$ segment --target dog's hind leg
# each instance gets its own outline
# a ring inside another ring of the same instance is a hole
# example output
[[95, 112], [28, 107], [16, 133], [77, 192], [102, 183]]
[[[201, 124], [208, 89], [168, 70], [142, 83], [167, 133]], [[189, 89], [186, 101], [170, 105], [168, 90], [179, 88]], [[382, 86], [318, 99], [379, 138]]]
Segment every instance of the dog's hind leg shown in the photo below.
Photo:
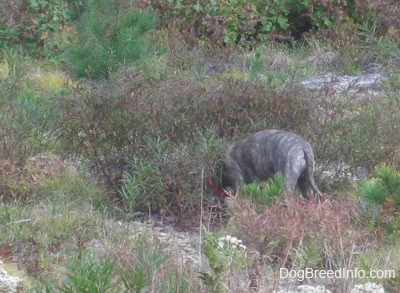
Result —
[[[285, 178], [285, 185], [286, 189], [285, 191], [287, 195], [293, 195], [297, 185], [300, 189], [308, 187], [304, 185], [302, 186], [298, 186], [299, 180], [302, 176], [307, 166], [303, 150], [299, 148], [292, 151], [290, 155], [290, 159], [287, 163], [284, 176]], [[301, 190], [303, 197], [308, 195], [303, 193], [303, 190]]]
[[306, 199], [307, 199], [309, 195], [310, 195], [312, 191], [310, 183], [307, 177], [303, 173], [299, 178], [297, 182], [297, 184], [299, 188], [303, 198]]

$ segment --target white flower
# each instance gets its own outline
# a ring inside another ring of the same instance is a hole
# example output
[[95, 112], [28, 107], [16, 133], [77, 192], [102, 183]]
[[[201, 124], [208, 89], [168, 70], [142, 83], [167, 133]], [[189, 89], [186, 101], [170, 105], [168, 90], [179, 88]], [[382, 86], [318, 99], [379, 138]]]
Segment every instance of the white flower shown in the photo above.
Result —
[[242, 245], [242, 240], [236, 238], [229, 235], [227, 235], [227, 236], [219, 238], [218, 241], [218, 249], [220, 249], [224, 248], [224, 243], [225, 243], [233, 249], [235, 249], [239, 248], [244, 250], [245, 248], [246, 250], [246, 246]]
[[382, 286], [382, 285], [369, 282], [366, 282], [368, 283], [356, 285], [351, 291], [351, 293], [360, 293], [364, 292], [367, 293], [371, 292], [378, 293], [383, 293], [385, 292], [383, 287]]

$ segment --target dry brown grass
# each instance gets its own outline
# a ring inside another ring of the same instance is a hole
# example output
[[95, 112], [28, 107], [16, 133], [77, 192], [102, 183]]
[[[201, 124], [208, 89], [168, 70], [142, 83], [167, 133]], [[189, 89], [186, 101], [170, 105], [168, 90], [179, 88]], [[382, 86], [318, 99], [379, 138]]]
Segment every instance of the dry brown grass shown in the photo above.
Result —
[[[278, 263], [281, 267], [296, 268], [306, 266], [313, 266], [317, 268], [334, 268], [342, 264], [337, 261], [352, 258], [351, 254], [361, 250], [368, 249], [377, 245], [374, 239], [374, 231], [366, 229], [361, 230], [355, 229], [357, 204], [353, 199], [345, 199], [323, 198], [322, 200], [314, 199], [303, 201], [296, 197], [289, 197], [282, 201], [267, 207], [260, 213], [256, 213], [253, 208], [238, 209], [235, 213], [235, 221], [238, 231], [241, 231], [246, 242], [263, 255], [268, 256], [269, 263]], [[302, 259], [296, 256], [297, 252], [307, 254], [307, 250], [313, 250], [311, 255], [307, 255]]]

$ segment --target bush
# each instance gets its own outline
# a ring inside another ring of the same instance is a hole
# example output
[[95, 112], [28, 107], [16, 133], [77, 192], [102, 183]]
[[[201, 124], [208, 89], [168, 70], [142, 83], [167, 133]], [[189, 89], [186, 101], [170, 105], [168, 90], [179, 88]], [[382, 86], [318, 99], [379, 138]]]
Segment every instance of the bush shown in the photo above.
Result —
[[130, 96], [130, 90], [134, 91], [135, 86], [133, 81], [129, 87], [116, 80], [96, 85], [91, 89], [73, 90], [69, 96], [61, 95], [56, 98], [56, 107], [60, 109], [61, 113], [57, 120], [61, 150], [67, 154], [82, 155], [91, 161], [95, 173], [101, 174], [109, 184], [114, 185], [113, 179], [121, 175], [114, 170], [122, 170], [123, 159], [129, 158], [132, 153], [139, 153], [143, 144], [143, 139], [147, 132], [145, 127], [148, 113], [142, 109], [145, 105]]
[[8, 48], [17, 45], [23, 48], [24, 50], [37, 56], [44, 57], [58, 53], [60, 49], [64, 46], [71, 34], [71, 22], [76, 18], [83, 6], [82, 0], [48, 0], [15, 1], [11, 2], [2, 0], [0, 3], [0, 48]]
[[89, 1], [87, 9], [79, 19], [77, 31], [77, 41], [71, 48], [68, 54], [68, 62], [72, 67], [75, 74], [79, 77], [87, 77], [95, 79], [106, 77], [121, 64], [127, 65], [141, 58], [146, 52], [146, 45], [143, 39], [144, 34], [150, 30], [155, 24], [155, 18], [153, 14], [148, 11], [143, 13], [131, 7], [120, 7], [117, 2], [103, 0], [97, 1]]
[[295, 40], [300, 40], [303, 34], [318, 29], [334, 29], [338, 23], [349, 21], [359, 24], [368, 22], [372, 23], [376, 20], [377, 16], [384, 21], [383, 11], [388, 12], [397, 6], [389, 0], [385, 3], [384, 8], [375, 6], [373, 1], [365, 1], [361, 3], [354, 1], [332, 1], [318, 0], [286, 1], [282, 0], [276, 1], [246, 1], [242, 0], [228, 1], [222, 1], [165, 0], [156, 2], [156, 7], [160, 12], [162, 24], [170, 22], [172, 18], [181, 24], [182, 31], [189, 31], [191, 35], [195, 32], [199, 38], [209, 38], [212, 44], [223, 46], [235, 43], [246, 46], [259, 42], [274, 39], [278, 41], [291, 43]]
[[124, 172], [122, 180], [122, 185], [120, 189], [120, 193], [125, 210], [130, 212], [152, 210], [158, 210], [167, 203], [166, 201], [163, 182], [163, 178], [161, 173], [160, 166], [155, 163], [157, 162], [140, 162], [139, 164], [136, 160], [129, 162], [129, 171]]
[[78, 292], [118, 292], [118, 284], [113, 277], [113, 273], [115, 264], [106, 259], [101, 261], [95, 254], [86, 254], [82, 252], [68, 262], [68, 270], [66, 279], [59, 288], [59, 292], [67, 293]]
[[400, 172], [395, 170], [393, 167], [384, 164], [376, 167], [376, 178], [362, 180], [358, 183], [357, 192], [365, 202], [373, 208], [379, 207], [380, 211], [379, 214], [374, 216], [375, 225], [384, 233], [388, 235], [393, 234], [399, 235], [400, 229]]
[[[313, 125], [308, 125], [305, 129], [308, 134], [310, 142], [314, 149], [317, 164], [327, 169], [338, 172], [334, 175], [343, 178], [361, 177], [373, 173], [374, 167], [385, 161], [392, 164], [398, 160], [397, 144], [396, 137], [400, 123], [398, 113], [400, 104], [398, 103], [396, 94], [384, 96], [365, 95], [361, 98], [350, 91], [326, 96], [326, 91], [334, 90], [328, 84], [321, 94], [315, 97], [315, 102], [319, 104]], [[342, 169], [344, 163], [346, 170]]]
[[52, 124], [51, 103], [48, 96], [40, 94], [33, 90], [28, 85], [28, 76], [27, 71], [29, 70], [28, 59], [14, 51], [8, 50], [3, 50], [2, 55], [3, 63], [6, 70], [6, 76], [0, 79], [0, 107], [2, 110], [2, 115], [0, 115], [0, 131], [2, 139], [0, 150], [0, 158], [6, 158], [12, 160], [23, 160], [29, 156], [34, 155], [44, 150], [52, 141]]

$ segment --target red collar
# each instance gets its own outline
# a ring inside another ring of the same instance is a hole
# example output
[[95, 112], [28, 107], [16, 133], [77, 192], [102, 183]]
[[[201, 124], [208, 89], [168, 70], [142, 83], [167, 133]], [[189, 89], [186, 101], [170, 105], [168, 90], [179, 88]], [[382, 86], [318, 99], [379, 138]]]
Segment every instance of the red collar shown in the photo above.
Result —
[[228, 198], [232, 197], [232, 194], [224, 189], [222, 189], [215, 184], [210, 180], [208, 183], [209, 187], [214, 191], [220, 196], [224, 198]]

